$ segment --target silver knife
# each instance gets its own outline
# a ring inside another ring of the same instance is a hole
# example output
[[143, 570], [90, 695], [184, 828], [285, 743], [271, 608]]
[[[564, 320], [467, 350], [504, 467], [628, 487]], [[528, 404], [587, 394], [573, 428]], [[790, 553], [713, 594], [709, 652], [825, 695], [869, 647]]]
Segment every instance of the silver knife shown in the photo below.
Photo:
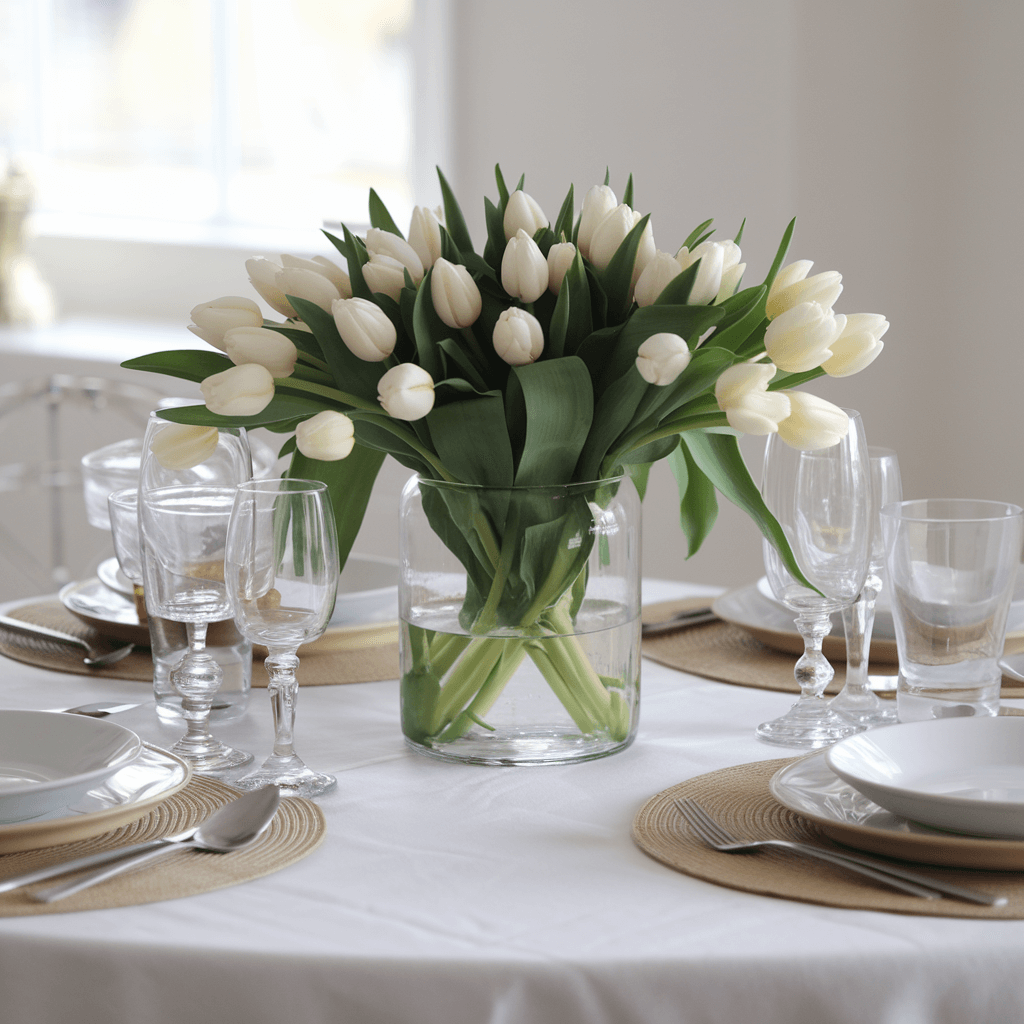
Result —
[[39, 636], [58, 641], [75, 645], [90, 652], [91, 648], [87, 642], [72, 634], [27, 622], [4, 615], [0, 615], [0, 625], [32, 635]]

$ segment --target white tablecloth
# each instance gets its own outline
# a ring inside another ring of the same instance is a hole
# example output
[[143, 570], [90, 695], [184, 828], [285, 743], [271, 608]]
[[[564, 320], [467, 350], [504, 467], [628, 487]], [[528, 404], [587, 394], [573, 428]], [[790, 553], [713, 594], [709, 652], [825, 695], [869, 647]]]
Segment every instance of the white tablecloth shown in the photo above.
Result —
[[[397, 682], [310, 688], [301, 692], [296, 746], [310, 765], [338, 774], [338, 790], [320, 800], [330, 829], [323, 847], [302, 861], [266, 878], [205, 895], [125, 909], [0, 919], [0, 1020], [38, 1024], [212, 1021], [252, 1024], [413, 1024], [622, 1024], [664, 1022], [743, 1024], [893, 1024], [1005, 1022], [1024, 1020], [1024, 922], [974, 921], [839, 910], [756, 896], [712, 885], [672, 871], [644, 855], [629, 838], [632, 818], [647, 797], [681, 780], [725, 766], [788, 755], [754, 740], [753, 727], [792, 704], [791, 696], [708, 681], [643, 662], [641, 731], [632, 747], [615, 756], [574, 766], [504, 769], [449, 764], [409, 752], [400, 738]], [[56, 674], [0, 659], [0, 705], [35, 708], [147, 695], [146, 685]], [[270, 750], [270, 713], [264, 692], [256, 691], [248, 717], [221, 730], [225, 738], [262, 756]], [[146, 738], [168, 746], [176, 737], [147, 707], [118, 717]], [[683, 584], [646, 583], [645, 601], [701, 592]]]

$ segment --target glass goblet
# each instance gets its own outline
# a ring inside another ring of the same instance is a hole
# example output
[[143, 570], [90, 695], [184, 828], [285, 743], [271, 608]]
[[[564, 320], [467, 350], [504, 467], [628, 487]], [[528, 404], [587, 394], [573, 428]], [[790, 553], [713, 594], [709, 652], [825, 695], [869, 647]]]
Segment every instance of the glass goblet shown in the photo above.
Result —
[[252, 754], [231, 748], [212, 736], [209, 726], [209, 712], [224, 675], [219, 664], [205, 649], [208, 624], [230, 618], [230, 607], [224, 582], [224, 551], [235, 488], [189, 487], [155, 488], [142, 493], [139, 504], [139, 515], [145, 595], [149, 615], [186, 624], [188, 650], [171, 674], [171, 682], [182, 697], [182, 715], [186, 724], [186, 733], [171, 749], [188, 760], [197, 772], [210, 774], [238, 767], [252, 761]]
[[299, 646], [322, 636], [334, 608], [340, 568], [333, 512], [327, 487], [321, 482], [297, 479], [250, 481], [238, 487], [228, 533], [225, 570], [228, 593], [237, 627], [251, 642], [263, 644], [270, 650], [265, 663], [270, 679], [268, 690], [272, 703], [275, 734], [273, 752], [260, 767], [234, 784], [251, 790], [273, 782], [287, 795], [316, 796], [337, 785], [334, 776], [312, 771], [295, 752], [293, 743]]
[[789, 572], [775, 546], [764, 541], [765, 570], [775, 596], [796, 614], [795, 624], [804, 642], [804, 653], [796, 663], [794, 674], [800, 688], [800, 699], [784, 716], [758, 726], [756, 736], [766, 742], [790, 747], [819, 748], [860, 731], [860, 727], [829, 708], [822, 694], [835, 673], [821, 651], [822, 640], [831, 630], [830, 614], [852, 603], [862, 590], [867, 572], [870, 540], [870, 487], [867, 448], [860, 414], [849, 410], [849, 432], [836, 446], [810, 451], [793, 450], [776, 434], [769, 437], [766, 447], [762, 484], [763, 499], [785, 533], [798, 566], [812, 590]]
[[123, 574], [133, 585], [133, 594], [140, 625], [146, 625], [148, 616], [145, 608], [138, 514], [138, 488], [125, 488], [113, 492], [107, 496], [108, 513], [115, 554]]
[[139, 490], [144, 492], [157, 487], [190, 486], [233, 487], [253, 477], [251, 452], [247, 434], [244, 428], [225, 429], [201, 428], [169, 421], [155, 411], [150, 414], [142, 446], [139, 475]]
[[855, 602], [842, 610], [847, 651], [846, 681], [842, 690], [830, 703], [830, 707], [864, 728], [896, 723], [898, 719], [895, 705], [881, 700], [869, 687], [869, 661], [877, 598], [883, 586], [885, 551], [879, 516], [881, 506], [902, 500], [901, 477], [896, 453], [890, 449], [868, 446], [872, 492], [871, 541], [869, 568], [863, 589]]

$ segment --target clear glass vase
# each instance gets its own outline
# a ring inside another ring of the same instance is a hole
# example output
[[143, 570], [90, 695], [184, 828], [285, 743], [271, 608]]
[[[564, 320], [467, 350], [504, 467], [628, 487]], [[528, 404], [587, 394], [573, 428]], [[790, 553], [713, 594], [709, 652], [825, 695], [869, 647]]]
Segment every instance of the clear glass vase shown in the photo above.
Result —
[[401, 507], [400, 635], [402, 726], [408, 743], [419, 751], [450, 760], [497, 765], [565, 763], [602, 757], [627, 747], [634, 737], [638, 722], [640, 666], [640, 500], [629, 477], [557, 486], [488, 488], [412, 478], [403, 492]]

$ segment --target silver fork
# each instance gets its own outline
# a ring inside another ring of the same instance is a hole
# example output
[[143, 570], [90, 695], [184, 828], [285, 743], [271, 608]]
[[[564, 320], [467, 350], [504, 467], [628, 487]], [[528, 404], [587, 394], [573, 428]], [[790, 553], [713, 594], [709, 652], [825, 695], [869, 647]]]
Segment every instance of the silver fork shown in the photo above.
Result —
[[1006, 897], [993, 895], [953, 884], [853, 854], [828, 850], [806, 844], [783, 840], [746, 840], [735, 837], [717, 822], [693, 799], [683, 798], [673, 802], [694, 834], [710, 847], [726, 853], [746, 852], [765, 847], [783, 849], [830, 863], [867, 876], [883, 884], [922, 898], [937, 899], [940, 893], [967, 901], [996, 907], [1005, 906], [1008, 901]]

